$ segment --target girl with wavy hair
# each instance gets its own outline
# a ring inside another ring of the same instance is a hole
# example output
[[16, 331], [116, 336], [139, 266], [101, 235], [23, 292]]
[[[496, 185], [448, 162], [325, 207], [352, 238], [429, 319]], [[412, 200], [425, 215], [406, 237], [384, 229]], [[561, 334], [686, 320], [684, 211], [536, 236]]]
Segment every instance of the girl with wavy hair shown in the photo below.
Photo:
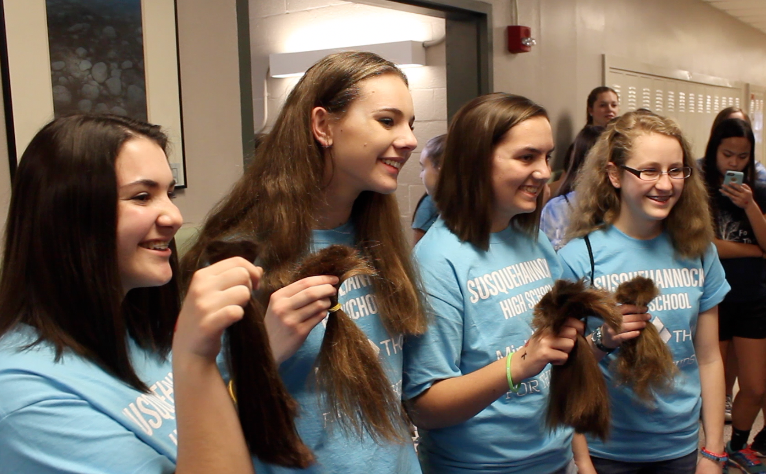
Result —
[[[619, 284], [639, 275], [652, 279], [661, 292], [648, 307], [661, 338], [667, 343], [679, 372], [668, 391], [655, 391], [650, 403], [637, 396], [629, 385], [616, 383], [609, 366], [619, 354], [619, 341], [613, 340], [614, 333], [606, 327], [590, 325], [591, 340], [602, 355], [601, 367], [608, 384], [612, 408], [612, 436], [605, 441], [588, 439], [592, 461], [598, 473], [720, 473], [725, 456], [723, 445], [723, 367], [717, 345], [718, 321], [717, 307], [729, 289], [714, 245], [705, 188], [690, 152], [690, 148], [675, 121], [647, 112], [631, 112], [611, 123], [593, 148], [577, 182], [577, 198], [568, 233], [572, 240], [558, 252], [564, 266], [564, 276], [571, 279], [589, 278], [596, 287], [614, 291]], [[697, 465], [700, 411], [706, 442]], [[628, 314], [623, 318], [623, 331], [628, 323], [643, 318]]]
[[243, 307], [263, 272], [241, 258], [229, 259], [195, 273], [182, 308], [174, 270], [177, 266], [173, 239], [183, 220], [173, 201], [175, 183], [166, 157], [167, 139], [160, 127], [117, 116], [78, 115], [56, 119], [41, 129], [30, 142], [15, 173], [6, 230], [0, 289], [0, 455], [3, 472], [45, 473], [153, 473], [254, 472], [236, 411], [215, 363], [223, 330], [243, 316]]
[[[277, 290], [278, 285], [305, 255], [336, 243], [355, 247], [374, 269], [376, 276], [356, 276], [342, 283], [337, 291], [338, 303], [366, 335], [365, 344], [374, 346], [379, 363], [389, 379], [385, 392], [399, 402], [402, 372], [402, 336], [423, 333], [427, 325], [408, 245], [400, 224], [395, 192], [398, 174], [417, 144], [413, 134], [414, 110], [405, 75], [393, 64], [371, 53], [349, 52], [327, 56], [310, 68], [290, 93], [274, 126], [257, 150], [254, 161], [234, 187], [209, 216], [197, 241], [185, 256], [182, 267], [188, 272], [204, 265], [204, 252], [211, 242], [231, 238], [251, 240], [259, 245], [258, 261], [266, 269], [262, 287], [272, 291], [265, 314], [265, 324], [282, 380], [299, 405], [298, 433], [316, 457], [316, 464], [305, 472], [420, 473], [420, 469], [406, 425], [392, 435], [348, 425], [348, 417], [328, 408], [327, 393], [317, 390], [317, 380], [325, 375], [314, 370], [325, 333], [324, 321], [339, 279], [328, 276], [308, 277]], [[255, 459], [257, 472], [282, 472], [281, 468]], [[393, 411], [387, 406], [369, 407], [392, 417], [401, 417], [400, 402]], [[292, 334], [291, 344], [280, 344], [274, 340], [280, 334]], [[351, 344], [341, 337], [337, 344]], [[235, 380], [238, 385], [249, 381]]]

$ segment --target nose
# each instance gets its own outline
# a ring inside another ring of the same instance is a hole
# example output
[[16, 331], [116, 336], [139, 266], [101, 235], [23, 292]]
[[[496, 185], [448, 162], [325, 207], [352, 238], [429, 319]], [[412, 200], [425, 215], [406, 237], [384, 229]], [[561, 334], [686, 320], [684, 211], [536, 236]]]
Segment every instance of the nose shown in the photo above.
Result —
[[418, 143], [413, 131], [409, 126], [405, 126], [402, 133], [398, 139], [394, 142], [394, 146], [398, 149], [406, 151], [408, 155], [416, 148]]
[[672, 190], [673, 186], [672, 180], [668, 173], [662, 173], [655, 184], [655, 188], [662, 190]]
[[532, 176], [536, 179], [542, 181], [548, 181], [551, 176], [551, 170], [550, 165], [547, 160], [543, 159], [538, 161], [538, 165], [533, 172]]
[[177, 206], [169, 198], [163, 202], [160, 212], [157, 218], [157, 225], [161, 227], [171, 228], [174, 234], [181, 227], [183, 220], [181, 213]]

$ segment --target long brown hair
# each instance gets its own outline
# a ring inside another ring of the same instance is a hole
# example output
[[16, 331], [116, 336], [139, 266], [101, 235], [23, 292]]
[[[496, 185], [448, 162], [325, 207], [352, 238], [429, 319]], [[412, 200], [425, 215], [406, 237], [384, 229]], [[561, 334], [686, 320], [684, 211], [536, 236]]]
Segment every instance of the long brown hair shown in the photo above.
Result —
[[[253, 240], [259, 247], [258, 264], [267, 269], [261, 287], [273, 292], [289, 279], [290, 271], [309, 253], [317, 205], [322, 198], [327, 167], [333, 167], [331, 156], [326, 159], [326, 151], [314, 137], [311, 126], [311, 112], [316, 107], [324, 107], [333, 118], [340, 119], [360, 94], [359, 83], [369, 78], [390, 74], [407, 83], [406, 77], [394, 64], [372, 53], [346, 52], [328, 56], [310, 68], [289, 95], [273, 128], [256, 152], [254, 160], [230, 193], [212, 211], [199, 236], [182, 261], [183, 274], [186, 279], [204, 263], [204, 251], [211, 242], [232, 237]], [[374, 268], [376, 276], [371, 278], [378, 303], [380, 319], [391, 334], [422, 334], [427, 326], [419, 279], [410, 258], [410, 249], [401, 228], [396, 197], [365, 190], [355, 199], [349, 220], [354, 224], [356, 246], [360, 253]], [[344, 338], [338, 338], [342, 343], [353, 344]], [[237, 380], [240, 387], [249, 381]], [[384, 412], [389, 409], [381, 405], [379, 411]]]
[[[197, 240], [183, 258], [182, 270], [186, 279], [202, 264], [200, 257], [209, 242], [234, 234], [251, 237], [261, 247], [260, 262], [271, 274], [287, 269], [309, 251], [317, 201], [321, 199], [325, 170], [328, 165], [322, 146], [314, 137], [311, 130], [311, 109], [321, 107], [340, 118], [359, 94], [359, 83], [366, 79], [386, 74], [395, 75], [407, 84], [406, 77], [394, 64], [372, 53], [360, 52], [344, 52], [328, 56], [310, 68], [289, 95], [271, 131], [257, 150], [254, 161], [227, 197], [220, 201], [208, 218]], [[427, 325], [423, 305], [417, 286], [418, 279], [409, 256], [409, 246], [401, 228], [396, 196], [364, 191], [354, 202], [351, 219], [356, 228], [356, 240], [361, 251], [372, 263], [380, 277], [374, 280], [374, 289], [378, 299], [381, 317], [390, 332], [421, 335]]]
[[576, 181], [577, 197], [567, 236], [570, 239], [583, 236], [612, 224], [619, 214], [621, 203], [620, 192], [610, 182], [607, 170], [608, 163], [614, 163], [617, 167], [626, 163], [632, 153], [635, 141], [640, 136], [656, 133], [675, 138], [682, 148], [684, 165], [693, 169], [692, 175], [685, 181], [681, 196], [663, 223], [675, 250], [683, 257], [701, 257], [714, 237], [707, 201], [707, 192], [688, 143], [675, 121], [649, 112], [629, 112], [608, 125], [606, 129], [588, 155], [584, 167]]
[[39, 339], [33, 343], [47, 342], [54, 348], [57, 360], [68, 350], [98, 365], [115, 377], [138, 390], [149, 391], [135, 372], [129, 358], [128, 335], [142, 348], [164, 356], [170, 351], [174, 324], [180, 307], [177, 283], [175, 251], [170, 261], [174, 276], [169, 283], [158, 287], [136, 288], [123, 295], [117, 259], [118, 196], [115, 163], [124, 143], [139, 137], [146, 138], [166, 150], [168, 140], [160, 127], [123, 117], [108, 115], [74, 115], [55, 119], [38, 132], [25, 150], [15, 175], [6, 229], [0, 289], [0, 338], [22, 323], [35, 328]]
[[[464, 105], [457, 113], [453, 119], [448, 132], [444, 155], [434, 200], [448, 229], [462, 241], [469, 242], [484, 250], [488, 250], [493, 202], [492, 173], [492, 159], [495, 148], [510, 129], [522, 122], [534, 117], [548, 117], [545, 109], [526, 98], [505, 93], [493, 93], [476, 98]], [[511, 222], [517, 228], [533, 237], [537, 235], [543, 196], [540, 192], [535, 212], [516, 215]]]

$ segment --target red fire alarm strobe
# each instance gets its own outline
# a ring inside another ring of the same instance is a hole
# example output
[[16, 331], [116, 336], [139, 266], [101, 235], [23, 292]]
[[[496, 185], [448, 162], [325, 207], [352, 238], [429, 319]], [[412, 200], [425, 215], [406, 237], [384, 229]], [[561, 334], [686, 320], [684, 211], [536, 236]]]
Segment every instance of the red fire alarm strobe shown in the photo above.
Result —
[[519, 53], [531, 51], [531, 47], [537, 43], [531, 36], [531, 27], [513, 25], [515, 26], [508, 26], [507, 29], [508, 51], [512, 53]]

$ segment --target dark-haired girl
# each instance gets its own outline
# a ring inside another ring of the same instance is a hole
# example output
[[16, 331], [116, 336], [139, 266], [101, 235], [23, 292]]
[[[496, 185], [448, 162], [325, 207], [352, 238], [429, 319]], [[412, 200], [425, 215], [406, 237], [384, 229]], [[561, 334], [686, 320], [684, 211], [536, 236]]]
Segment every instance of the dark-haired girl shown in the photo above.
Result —
[[[399, 400], [402, 369], [402, 343], [404, 334], [421, 334], [425, 329], [425, 317], [395, 199], [398, 173], [418, 143], [413, 135], [414, 109], [405, 76], [395, 65], [371, 53], [346, 52], [328, 56], [310, 68], [289, 95], [273, 128], [256, 152], [255, 160], [231, 192], [209, 217], [198, 240], [184, 258], [184, 268], [193, 269], [202, 264], [203, 251], [209, 242], [230, 236], [249, 238], [259, 243], [267, 287], [271, 276], [286, 272], [310, 252], [335, 244], [353, 245], [375, 268], [377, 277], [353, 277], [342, 284], [337, 293], [343, 309], [364, 332], [391, 384], [384, 388]], [[326, 405], [327, 394], [317, 390], [317, 379], [323, 375], [314, 370], [325, 333], [324, 321], [337, 280], [330, 277], [312, 277], [273, 292], [266, 315], [266, 325], [279, 366], [279, 372], [288, 389], [299, 404], [298, 431], [305, 444], [314, 452], [317, 462], [305, 472], [320, 473], [366, 472], [371, 474], [420, 473], [412, 442], [406, 430], [395, 440], [380, 438], [365, 429], [360, 436], [343, 429], [343, 420]], [[280, 347], [273, 339], [280, 334], [294, 334], [294, 345]], [[256, 471], [268, 473], [288, 471], [256, 460]], [[400, 417], [399, 403], [391, 416]], [[377, 407], [378, 411], [391, 411], [385, 407]]]
[[615, 90], [607, 86], [600, 86], [592, 90], [587, 97], [586, 106], [586, 125], [594, 125], [604, 127], [614, 118], [619, 115], [619, 96]]
[[[732, 437], [727, 449], [734, 464], [748, 472], [766, 472], [747, 443], [752, 425], [762, 405], [766, 386], [766, 289], [764, 253], [766, 246], [766, 219], [763, 212], [766, 207], [766, 189], [756, 179], [754, 153], [755, 139], [751, 128], [745, 121], [735, 118], [722, 120], [712, 131], [701, 166], [704, 172], [716, 234], [715, 243], [732, 290], [719, 307], [720, 328], [719, 337], [722, 356], [726, 359], [729, 350], [735, 350], [739, 388], [732, 407]], [[745, 176], [742, 184], [723, 184], [726, 171], [742, 172]]]
[[237, 416], [215, 362], [223, 330], [243, 316], [243, 307], [263, 272], [241, 258], [226, 260], [196, 273], [179, 316], [179, 296], [173, 273], [176, 262], [172, 241], [183, 220], [173, 201], [174, 183], [165, 153], [167, 139], [158, 127], [116, 116], [73, 116], [54, 120], [37, 133], [25, 151], [15, 175], [6, 231], [0, 290], [0, 465], [3, 472], [36, 473], [153, 473], [254, 472]]

